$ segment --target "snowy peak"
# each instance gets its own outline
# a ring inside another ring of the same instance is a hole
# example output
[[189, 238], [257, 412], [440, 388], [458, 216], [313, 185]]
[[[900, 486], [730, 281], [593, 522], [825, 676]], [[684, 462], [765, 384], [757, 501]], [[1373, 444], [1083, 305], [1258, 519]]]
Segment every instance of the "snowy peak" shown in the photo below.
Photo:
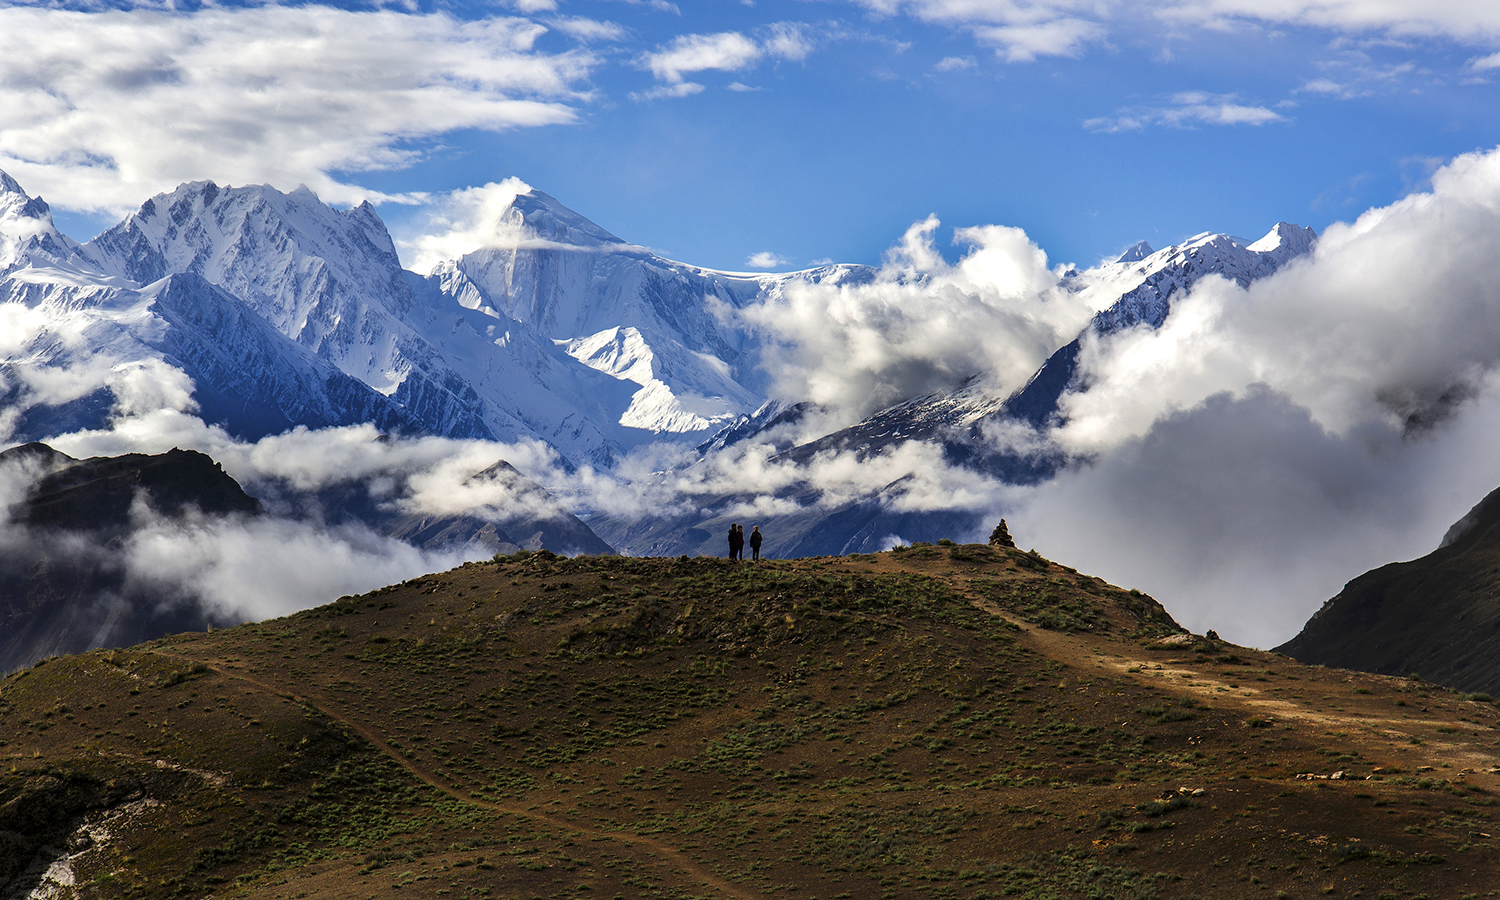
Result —
[[[516, 229], [515, 241], [522, 242], [528, 240], [567, 247], [594, 248], [613, 245], [623, 249], [630, 245], [585, 217], [568, 208], [553, 197], [541, 191], [533, 189], [517, 195], [502, 214], [500, 223], [504, 230]], [[511, 237], [502, 231], [503, 238]]]
[[1312, 229], [1283, 222], [1278, 224], [1264, 237], [1252, 243], [1230, 235], [1214, 233], [1199, 234], [1182, 243], [1153, 253], [1132, 265], [1140, 281], [1135, 287], [1122, 294], [1117, 302], [1096, 315], [1091, 328], [1095, 333], [1108, 334], [1143, 322], [1157, 328], [1164, 322], [1174, 296], [1190, 288], [1205, 276], [1218, 275], [1234, 281], [1243, 287], [1255, 280], [1272, 274], [1289, 261], [1310, 251], [1316, 241], [1316, 234]]
[[1149, 242], [1143, 240], [1134, 245], [1119, 256], [1115, 263], [1125, 264], [1128, 263], [1137, 262], [1145, 259], [1155, 252]]
[[16, 180], [0, 170], [0, 275], [30, 262], [55, 263], [72, 259], [78, 245], [56, 230], [49, 207], [41, 197], [30, 197]]
[[84, 254], [104, 270], [144, 285], [174, 273], [194, 272], [238, 295], [284, 334], [316, 348], [355, 307], [375, 304], [396, 311], [410, 303], [395, 248], [382, 222], [368, 204], [342, 212], [326, 206], [305, 186], [287, 195], [267, 186], [222, 187], [206, 181], [187, 184], [148, 200], [138, 212], [83, 246]]
[[1262, 254], [1269, 253], [1279, 255], [1283, 262], [1293, 257], [1304, 255], [1311, 250], [1317, 239], [1316, 232], [1311, 228], [1284, 222], [1280, 222], [1264, 237], [1248, 246], [1248, 250]]

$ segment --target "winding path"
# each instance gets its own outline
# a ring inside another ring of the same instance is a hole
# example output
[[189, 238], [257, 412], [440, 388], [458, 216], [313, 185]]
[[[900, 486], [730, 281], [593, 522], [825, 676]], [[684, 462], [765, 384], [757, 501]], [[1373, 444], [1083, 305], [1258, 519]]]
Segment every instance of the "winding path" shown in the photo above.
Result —
[[714, 889], [724, 896], [738, 900], [759, 900], [760, 896], [711, 872], [681, 850], [644, 835], [628, 832], [603, 830], [567, 821], [530, 809], [469, 796], [420, 768], [384, 741], [376, 731], [336, 711], [329, 703], [282, 686], [266, 682], [247, 674], [226, 669], [204, 660], [155, 649], [151, 651], [158, 655], [204, 665], [221, 676], [234, 679], [308, 706], [349, 728], [420, 781], [451, 798], [470, 805], [523, 818], [594, 839], [606, 839], [639, 846], [662, 858], [703, 885]]

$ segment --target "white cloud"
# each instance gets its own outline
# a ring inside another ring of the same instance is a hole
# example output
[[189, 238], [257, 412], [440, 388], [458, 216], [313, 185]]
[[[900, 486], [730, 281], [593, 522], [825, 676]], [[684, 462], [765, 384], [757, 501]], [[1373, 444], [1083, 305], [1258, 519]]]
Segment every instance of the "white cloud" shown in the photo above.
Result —
[[1470, 64], [1471, 68], [1478, 71], [1485, 71], [1500, 68], [1500, 53], [1496, 53], [1488, 56], [1473, 60]]
[[702, 93], [705, 89], [704, 85], [693, 82], [680, 82], [674, 84], [660, 85], [647, 91], [630, 93], [630, 98], [638, 102], [662, 99], [671, 99], [687, 97]]
[[1267, 646], [1289, 639], [1309, 614], [1349, 579], [1374, 566], [1431, 552], [1446, 527], [1500, 482], [1500, 460], [1492, 451], [1500, 428], [1500, 286], [1488, 275], [1500, 253], [1500, 150], [1462, 156], [1432, 175], [1432, 189], [1327, 229], [1311, 256], [1245, 288], [1221, 279], [1208, 279], [1180, 298], [1160, 330], [1137, 329], [1086, 343], [1080, 360], [1090, 389], [1063, 397], [1064, 426], [1052, 436], [1063, 449], [1092, 460], [1022, 499], [1012, 526], [1067, 563], [1155, 593], [1188, 625], [1217, 628], [1232, 639]]
[[407, 266], [413, 271], [426, 274], [443, 261], [456, 260], [471, 252], [507, 239], [519, 240], [522, 236], [519, 225], [505, 222], [503, 216], [517, 195], [531, 191], [531, 186], [513, 176], [501, 182], [458, 190], [436, 200], [432, 205], [421, 236], [400, 245]]
[[1019, 387], [1049, 353], [1076, 335], [1093, 311], [1083, 298], [1059, 289], [1043, 253], [1019, 229], [990, 226], [957, 230], [956, 241], [968, 250], [956, 265], [945, 262], [934, 243], [936, 218], [912, 226], [871, 283], [834, 285], [791, 282], [781, 294], [743, 312], [748, 323], [768, 337], [767, 362], [778, 395], [789, 400], [810, 400], [838, 411], [850, 422], [887, 405], [943, 387], [952, 387], [972, 374], [986, 373], [1002, 391]]
[[[740, 72], [751, 68], [766, 58], [801, 61], [815, 49], [806, 26], [799, 23], [781, 22], [764, 27], [759, 40], [738, 32], [680, 35], [668, 44], [644, 55], [637, 61], [640, 66], [651, 71], [657, 79], [665, 84], [652, 90], [632, 95], [632, 99], [643, 100], [688, 96], [702, 91], [704, 86], [685, 81], [686, 74], [708, 71]], [[730, 89], [749, 90], [736, 81]]]
[[597, 20], [583, 17], [562, 17], [546, 20], [549, 26], [578, 40], [586, 42], [611, 42], [623, 40], [628, 32], [624, 27], [614, 22]]
[[1083, 423], [1096, 430], [1107, 421], [1105, 445], [1123, 434], [1141, 435], [1150, 422], [1142, 404], [1163, 408], [1190, 408], [1216, 393], [1264, 383], [1307, 409], [1319, 425], [1341, 434], [1363, 422], [1380, 421], [1399, 427], [1409, 417], [1435, 417], [1446, 398], [1463, 395], [1481, 375], [1500, 367], [1500, 288], [1487, 273], [1500, 253], [1500, 151], [1464, 155], [1432, 175], [1432, 192], [1414, 194], [1390, 206], [1371, 210], [1351, 224], [1334, 224], [1323, 234], [1311, 258], [1244, 289], [1220, 279], [1205, 282], [1174, 306], [1172, 315], [1158, 332], [1131, 331], [1086, 346], [1085, 357], [1101, 388], [1070, 399], [1069, 413], [1079, 424], [1064, 431], [1088, 445], [1101, 439], [1082, 436]]
[[1339, 99], [1350, 99], [1369, 95], [1378, 91], [1388, 91], [1407, 85], [1410, 76], [1418, 73], [1418, 66], [1411, 62], [1383, 66], [1372, 63], [1364, 53], [1348, 53], [1343, 59], [1323, 61], [1317, 64], [1326, 76], [1306, 81], [1297, 92], [1322, 95]]
[[1103, 42], [1107, 32], [1099, 23], [1071, 18], [1061, 18], [1039, 23], [977, 27], [974, 32], [981, 42], [996, 46], [998, 54], [1009, 62], [1031, 62], [1042, 56], [1079, 56], [1086, 44]]
[[1110, 133], [1141, 130], [1152, 125], [1182, 128], [1191, 128], [1198, 125], [1230, 126], [1241, 125], [1257, 126], [1288, 121], [1284, 116], [1263, 106], [1241, 104], [1234, 95], [1218, 95], [1194, 91], [1175, 94], [1166, 105], [1121, 110], [1114, 116], [1089, 119], [1082, 123], [1088, 130]]
[[771, 25], [766, 28], [768, 33], [761, 43], [765, 53], [774, 58], [800, 62], [808, 57], [815, 47], [808, 35], [808, 27], [799, 23], [780, 22]]
[[143, 10], [86, 12], [10, 7], [0, 13], [0, 166], [63, 208], [119, 212], [135, 208], [140, 198], [204, 176], [231, 183], [307, 184], [329, 202], [344, 203], [381, 195], [346, 182], [335, 172], [401, 168], [417, 158], [410, 143], [462, 128], [497, 130], [572, 122], [581, 83], [597, 60], [584, 50], [548, 55], [533, 48], [544, 27], [520, 18], [462, 22], [446, 15], [343, 11], [322, 6], [258, 7], [247, 9], [210, 8], [193, 14]]
[[685, 35], [677, 37], [666, 48], [644, 55], [642, 62], [658, 79], [673, 84], [683, 83], [685, 74], [709, 70], [736, 71], [746, 68], [759, 60], [764, 52], [759, 44], [739, 32], [725, 32], [711, 35]]
[[756, 269], [770, 269], [784, 266], [788, 264], [788, 260], [770, 251], [761, 251], [748, 257], [745, 264], [749, 267]]
[[1246, 24], [1321, 28], [1352, 35], [1374, 35], [1384, 39], [1441, 38], [1467, 45], [1492, 46], [1500, 41], [1500, 5], [1476, 0], [1433, 0], [1419, 3], [1378, 0], [1170, 0], [1164, 3], [1151, 0], [965, 0], [851, 0], [855, 4], [879, 16], [907, 15], [922, 21], [950, 26], [973, 34], [978, 41], [996, 47], [997, 55], [1011, 62], [1024, 62], [1047, 56], [1079, 56], [1088, 46], [1105, 44], [1114, 28], [1128, 28], [1155, 18], [1171, 26], [1187, 26], [1220, 31]]

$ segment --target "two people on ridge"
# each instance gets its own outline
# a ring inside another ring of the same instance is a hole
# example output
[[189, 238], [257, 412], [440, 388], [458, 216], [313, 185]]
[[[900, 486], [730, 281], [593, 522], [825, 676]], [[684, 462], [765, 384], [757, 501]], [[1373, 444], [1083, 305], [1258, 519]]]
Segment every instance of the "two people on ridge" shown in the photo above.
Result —
[[[734, 560], [743, 560], [743, 554], [746, 538], [741, 525], [732, 524], [728, 535], [729, 545], [729, 559]], [[753, 526], [749, 541], [752, 552], [752, 560], [758, 560], [763, 539], [758, 526]]]

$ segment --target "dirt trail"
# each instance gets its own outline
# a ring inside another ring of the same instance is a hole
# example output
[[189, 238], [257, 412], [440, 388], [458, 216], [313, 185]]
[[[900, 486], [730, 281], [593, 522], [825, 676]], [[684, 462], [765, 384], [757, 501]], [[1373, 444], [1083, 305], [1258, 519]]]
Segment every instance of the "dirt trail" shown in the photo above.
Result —
[[204, 660], [154, 649], [155, 654], [195, 663], [202, 663], [221, 676], [237, 680], [305, 705], [342, 724], [371, 743], [374, 747], [422, 782], [452, 798], [474, 806], [520, 817], [593, 839], [608, 839], [642, 847], [667, 861], [704, 886], [712, 888], [725, 896], [742, 900], [759, 900], [760, 896], [720, 877], [703, 867], [681, 850], [646, 836], [628, 832], [602, 830], [560, 819], [522, 806], [506, 804], [473, 797], [461, 792], [420, 768], [384, 741], [377, 732], [338, 712], [331, 704], [285, 686], [266, 682], [247, 674], [227, 669]]
[[[1218, 673], [1209, 661], [1189, 666], [1179, 659], [1165, 661], [1136, 642], [1095, 634], [1078, 635], [1046, 630], [1019, 619], [984, 600], [975, 600], [975, 606], [1019, 626], [1025, 642], [1046, 656], [1078, 670], [1100, 669], [1179, 694], [1192, 695], [1214, 708], [1235, 710], [1248, 717], [1302, 722], [1339, 735], [1342, 744], [1359, 750], [1369, 758], [1399, 761], [1403, 768], [1454, 766], [1443, 774], [1492, 790], [1500, 790], [1500, 759], [1491, 747], [1481, 747], [1465, 736], [1495, 738], [1493, 728], [1458, 719], [1449, 701], [1433, 701], [1421, 708], [1423, 719], [1370, 709], [1376, 699], [1356, 694], [1348, 675], [1376, 682], [1400, 683], [1403, 679], [1311, 667], [1272, 654], [1225, 644], [1224, 649], [1270, 670], [1296, 669], [1307, 685], [1337, 698], [1339, 706], [1364, 707], [1350, 711], [1311, 708], [1304, 702], [1270, 695], [1247, 680], [1247, 675]], [[1453, 728], [1451, 740], [1435, 740], [1432, 734], [1437, 728]]]

